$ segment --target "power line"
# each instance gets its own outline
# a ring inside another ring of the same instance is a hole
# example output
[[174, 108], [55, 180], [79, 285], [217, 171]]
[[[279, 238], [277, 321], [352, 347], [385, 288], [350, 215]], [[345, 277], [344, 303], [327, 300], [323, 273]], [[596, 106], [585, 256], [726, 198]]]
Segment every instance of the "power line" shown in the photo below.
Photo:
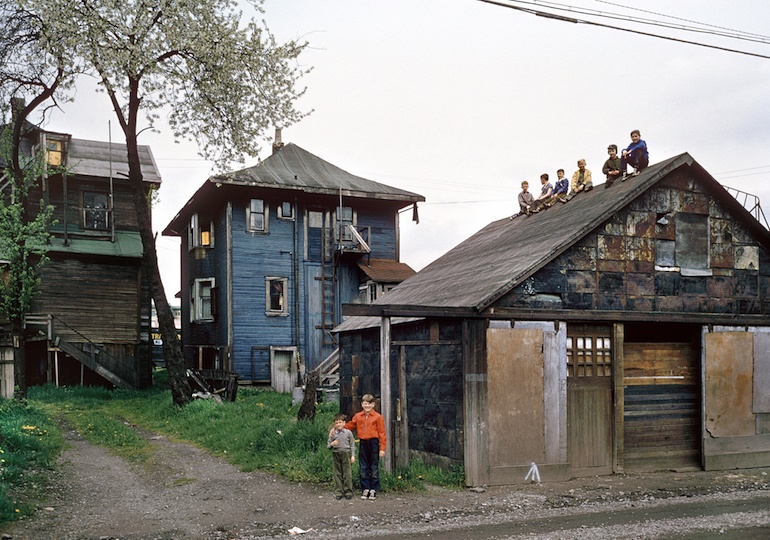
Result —
[[[724, 47], [715, 45], [647, 32], [605, 24], [593, 21], [564, 16], [544, 11], [509, 4], [494, 0], [478, 0], [482, 2], [539, 16], [578, 24], [582, 24], [632, 33], [649, 37], [653, 37], [670, 41], [694, 45], [702, 47], [766, 59], [770, 59], [770, 56], [757, 53]], [[598, 15], [607, 18], [618, 18], [605, 15]], [[656, 26], [666, 26], [661, 23]], [[533, 4], [532, 2], [522, 2], [524, 3]]]

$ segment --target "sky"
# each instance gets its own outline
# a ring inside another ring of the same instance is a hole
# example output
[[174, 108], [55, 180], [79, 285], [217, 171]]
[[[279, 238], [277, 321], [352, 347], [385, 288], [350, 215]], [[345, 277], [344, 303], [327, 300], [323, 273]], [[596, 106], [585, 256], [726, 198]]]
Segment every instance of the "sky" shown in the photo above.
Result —
[[[313, 70], [299, 81], [307, 89], [297, 108], [310, 114], [297, 124], [283, 128], [282, 138], [354, 174], [421, 194], [427, 199], [419, 206], [420, 224], [411, 222], [411, 210], [401, 215], [401, 259], [417, 271], [492, 221], [515, 213], [522, 180], [537, 190], [543, 172], [554, 178], [561, 167], [570, 178], [580, 157], [600, 183], [608, 144], [629, 145], [631, 129], [639, 129], [649, 148], [651, 164], [687, 152], [722, 184], [758, 196], [770, 218], [770, 59], [714, 49], [617, 30], [615, 26], [770, 56], [770, 2], [759, 0], [640, 0], [634, 1], [564, 0], [560, 2], [453, 0], [266, 0], [262, 16], [277, 39], [309, 42], [297, 65]], [[160, 126], [159, 133], [143, 132], [139, 143], [150, 145], [163, 178], [159, 202], [152, 211], [155, 229], [161, 231], [213, 171], [191, 142], [176, 143], [170, 131]], [[113, 114], [92, 81], [82, 80], [75, 101], [53, 114], [46, 128], [71, 133], [74, 137], [107, 140]], [[158, 236], [158, 253], [166, 291], [171, 300], [179, 289], [179, 239]], [[710, 29], [711, 33], [692, 33], [581, 14], [580, 9]], [[546, 18], [506, 7], [513, 5], [599, 22], [610, 28]], [[727, 29], [761, 42], [722, 38], [712, 34]], [[270, 156], [270, 141], [262, 141], [261, 160]], [[113, 119], [112, 140], [119, 141], [119, 132]]]

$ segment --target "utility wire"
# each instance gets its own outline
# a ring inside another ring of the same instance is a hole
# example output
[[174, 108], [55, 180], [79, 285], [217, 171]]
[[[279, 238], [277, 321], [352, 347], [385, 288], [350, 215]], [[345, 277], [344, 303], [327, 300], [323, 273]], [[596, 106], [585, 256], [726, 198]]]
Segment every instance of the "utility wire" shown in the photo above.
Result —
[[770, 37], [760, 34], [742, 31], [707, 23], [704, 23], [688, 19], [647, 10], [636, 7], [623, 5], [605, 0], [594, 0], [597, 2], [615, 6], [630, 10], [651, 14], [685, 22], [713, 28], [734, 33], [763, 38], [766, 39], [770, 39]]
[[524, 7], [512, 5], [494, 0], [478, 0], [478, 1], [539, 16], [577, 24], [582, 24], [632, 33], [640, 35], [662, 39], [675, 42], [689, 44], [722, 51], [736, 53], [770, 60], [770, 56], [761, 54], [688, 40], [626, 28], [619, 27], [587, 20], [568, 17], [552, 13]]
[[[508, 2], [544, 7], [549, 9], [599, 17], [661, 27], [676, 30], [707, 34], [722, 37], [766, 44], [770, 41], [770, 36], [766, 36], [713, 26], [695, 21], [691, 21], [663, 14], [658, 15], [674, 19], [690, 22], [709, 29], [683, 25], [647, 18], [635, 17], [625, 14], [605, 12], [546, 0], [508, 0]], [[715, 31], [714, 28], [720, 28], [724, 31]]]

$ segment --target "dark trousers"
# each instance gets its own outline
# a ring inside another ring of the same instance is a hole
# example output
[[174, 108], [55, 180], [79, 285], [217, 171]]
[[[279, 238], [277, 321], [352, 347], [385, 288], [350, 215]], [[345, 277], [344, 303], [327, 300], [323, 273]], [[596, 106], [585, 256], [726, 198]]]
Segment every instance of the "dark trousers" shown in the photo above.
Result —
[[350, 458], [350, 452], [333, 452], [333, 472], [335, 488], [334, 494], [342, 496], [352, 495], [352, 476]]
[[621, 158], [621, 162], [620, 169], [621, 173], [626, 173], [628, 164], [640, 171], [648, 166], [649, 159], [642, 150], [637, 149], [632, 151], [629, 155]]
[[365, 490], [369, 489], [378, 491], [380, 490], [379, 467], [379, 439], [375, 438], [373, 439], [361, 439], [359, 443], [359, 468], [361, 489]]

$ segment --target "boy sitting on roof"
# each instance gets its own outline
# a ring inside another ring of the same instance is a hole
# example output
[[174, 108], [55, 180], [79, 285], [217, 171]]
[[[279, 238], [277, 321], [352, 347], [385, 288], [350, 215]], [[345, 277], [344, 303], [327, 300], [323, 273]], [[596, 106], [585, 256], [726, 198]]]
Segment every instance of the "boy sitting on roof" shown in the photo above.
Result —
[[617, 146], [611, 143], [608, 147], [608, 151], [609, 157], [603, 166], [602, 171], [606, 176], [605, 188], [609, 188], [612, 184], [621, 174], [621, 160], [617, 155]]
[[518, 196], [518, 200], [520, 207], [520, 214], [525, 214], [529, 215], [531, 213], [531, 209], [534, 202], [534, 198], [532, 194], [528, 192], [528, 181], [523, 181], [521, 185], [522, 191]]
[[578, 170], [573, 175], [570, 185], [570, 191], [564, 201], [565, 202], [570, 200], [578, 193], [584, 191], [588, 192], [593, 189], [591, 171], [586, 169], [586, 159], [581, 159], [577, 161]]
[[648, 166], [649, 160], [649, 156], [646, 142], [640, 138], [640, 130], [633, 130], [630, 134], [632, 141], [630, 145], [622, 151], [620, 169], [623, 175], [623, 180], [625, 180], [627, 173], [627, 165], [634, 166], [634, 172], [629, 176], [634, 176]]
[[540, 177], [541, 185], [541, 193], [538, 197], [534, 202], [532, 206], [532, 211], [535, 212], [539, 211], [551, 197], [553, 193], [553, 185], [549, 181], [549, 176], [547, 173], [543, 173]]

